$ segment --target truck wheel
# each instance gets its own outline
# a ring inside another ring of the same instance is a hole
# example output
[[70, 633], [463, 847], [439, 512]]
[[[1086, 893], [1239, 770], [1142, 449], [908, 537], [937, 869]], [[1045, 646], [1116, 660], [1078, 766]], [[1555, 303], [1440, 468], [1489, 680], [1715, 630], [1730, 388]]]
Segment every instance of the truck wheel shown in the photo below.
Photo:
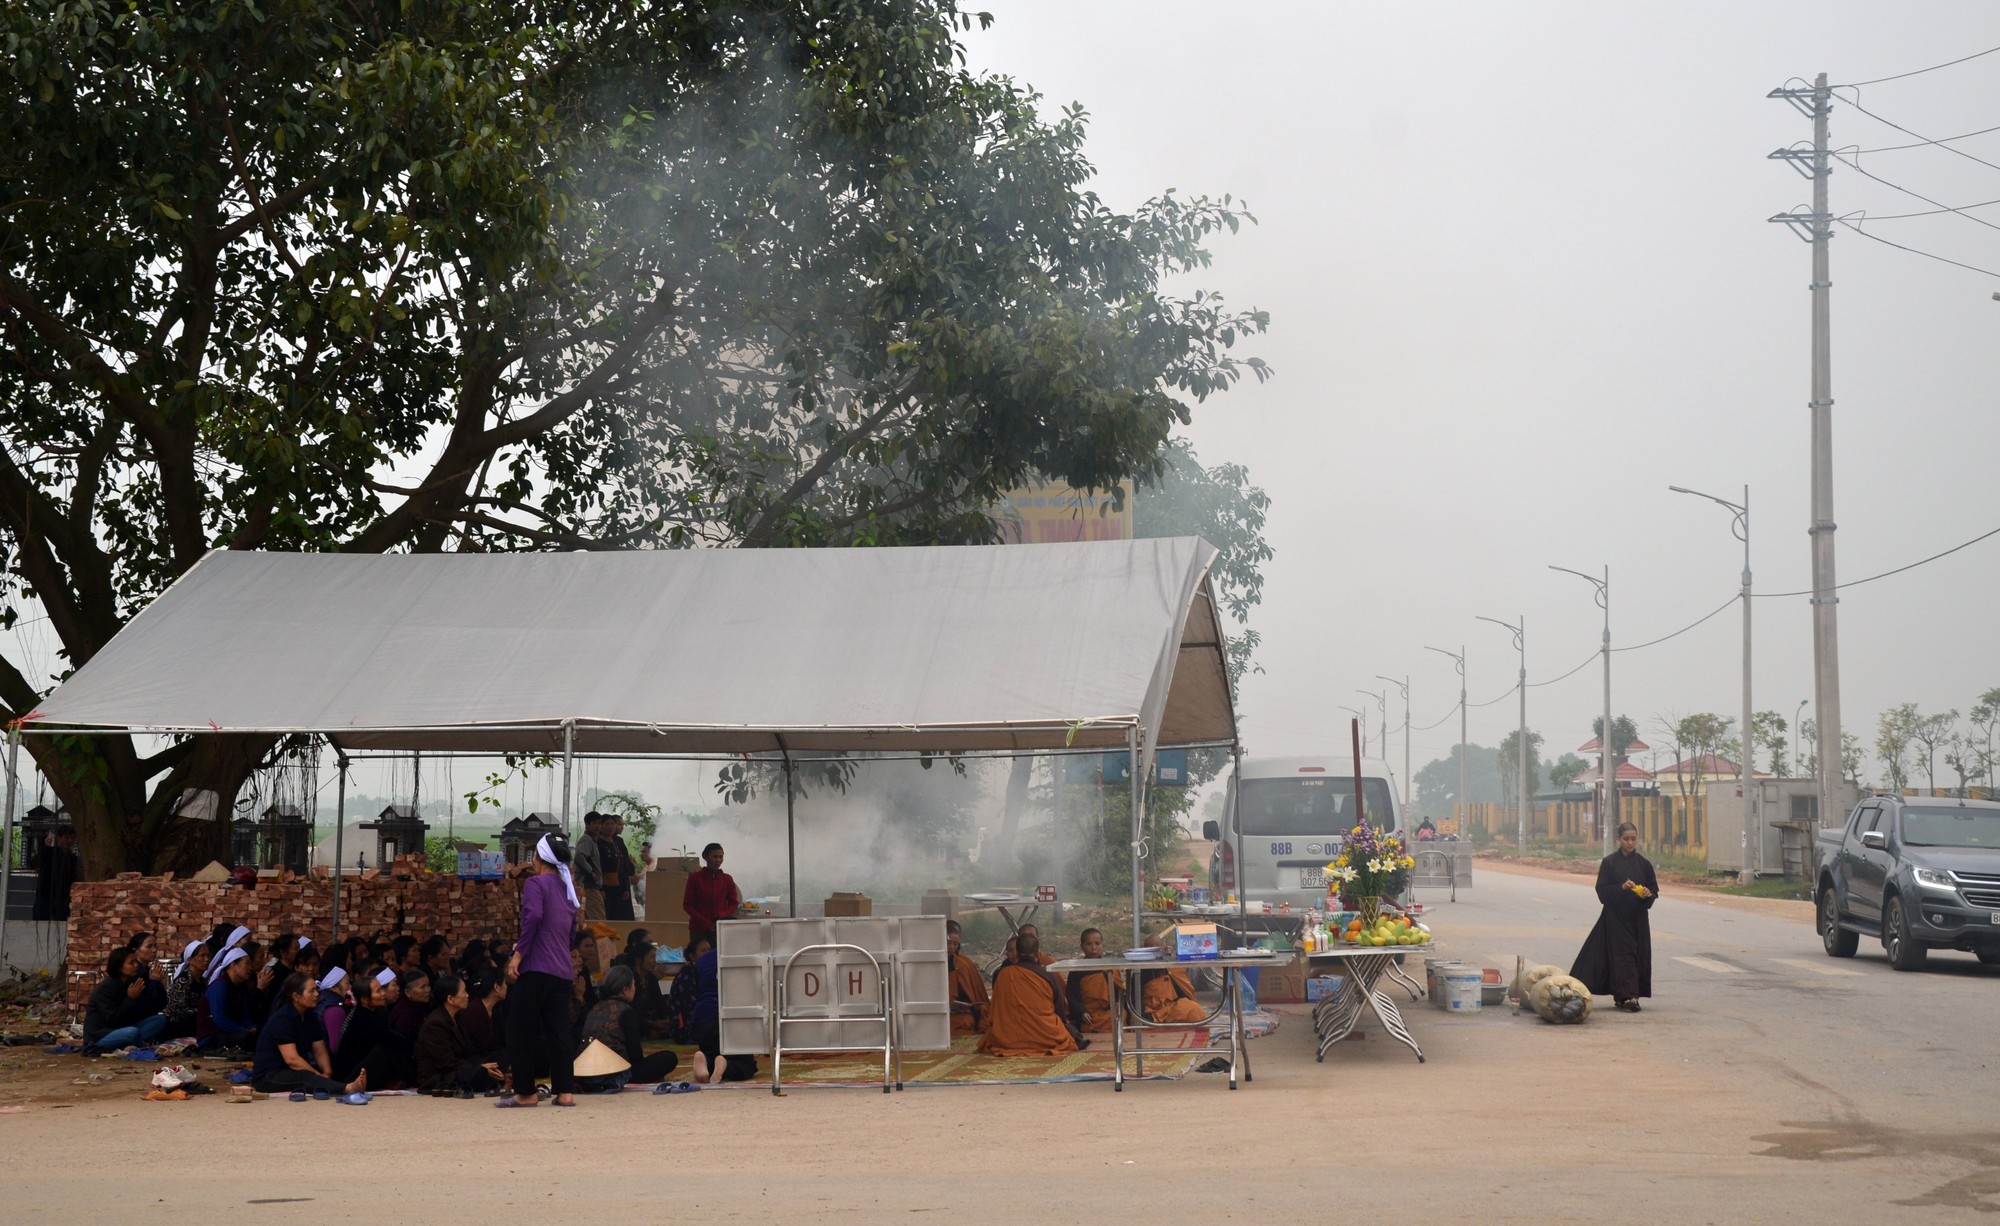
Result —
[[1911, 971], [1921, 969], [1927, 961], [1927, 948], [1911, 936], [1908, 916], [1903, 899], [1893, 896], [1887, 901], [1882, 936], [1884, 949], [1893, 968], [1899, 971]]
[[1828, 887], [1821, 892], [1818, 909], [1818, 924], [1827, 956], [1838, 958], [1850, 958], [1857, 954], [1859, 935], [1840, 927], [1837, 898], [1835, 891]]

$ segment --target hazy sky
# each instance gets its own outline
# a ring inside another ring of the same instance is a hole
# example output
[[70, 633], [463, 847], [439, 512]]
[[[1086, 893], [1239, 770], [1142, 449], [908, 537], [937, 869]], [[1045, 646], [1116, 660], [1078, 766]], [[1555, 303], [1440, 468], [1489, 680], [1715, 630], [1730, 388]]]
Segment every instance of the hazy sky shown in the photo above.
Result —
[[[1685, 626], [1735, 591], [1740, 554], [1721, 509], [1666, 490], [1671, 482], [1727, 495], [1752, 486], [1758, 588], [1785, 592], [1807, 587], [1808, 247], [1765, 218], [1809, 201], [1809, 184], [1766, 154], [1810, 137], [1810, 122], [1766, 91], [1822, 70], [1841, 83], [1902, 73], [2000, 45], [2000, 8], [1992, 4], [1256, 4], [983, 0], [998, 20], [968, 40], [974, 68], [1010, 75], [1093, 115], [1089, 148], [1106, 202], [1125, 209], [1166, 188], [1244, 198], [1261, 224], [1215, 245], [1215, 264], [1197, 283], [1272, 312], [1272, 332], [1245, 345], [1278, 371], [1200, 407], [1191, 433], [1206, 462], [1242, 461], [1273, 498], [1260, 665], [1241, 698], [1251, 753], [1301, 752], [1344, 741], [1343, 713], [1381, 673], [1412, 676], [1419, 764], [1448, 750], [1457, 735], [1452, 664], [1423, 646], [1469, 647], [1473, 702], [1507, 692], [1517, 667], [1509, 636], [1473, 616], [1527, 617], [1530, 680], [1550, 678], [1592, 659], [1600, 624], [1587, 584], [1545, 567], [1612, 568], [1614, 642], [1634, 644]], [[1841, 577], [1879, 573], [2000, 526], [1994, 382], [2000, 279], [1935, 263], [1839, 230], [1833, 247], [1836, 488]], [[1993, 619], [2000, 606], [2000, 537], [1913, 573], [1846, 591], [1840, 607], [1845, 723], [1872, 743], [1876, 713], [1898, 701], [1962, 710], [2000, 679]], [[1614, 702], [1653, 742], [1661, 714], [1739, 710], [1739, 621], [1733, 608], [1673, 642], [1615, 657]], [[2000, 125], [2000, 54], [1861, 91], [1862, 106], [1931, 138]], [[1757, 602], [1757, 706], [1792, 714], [1811, 693], [1809, 607], [1793, 597]], [[1864, 155], [1870, 172], [1951, 205], [2000, 199], [2000, 170], [1931, 147]], [[1556, 753], [1585, 741], [1601, 690], [1597, 663], [1530, 693], [1529, 719]], [[2000, 232], [1951, 215], [1875, 223], [1882, 237], [2000, 271]], [[711, 803], [711, 769], [592, 766], [581, 785], [638, 786], [666, 802]], [[1832, 182], [1835, 213], [1900, 213], [1931, 207], [1841, 167]], [[1911, 140], [1842, 104], [1832, 116], [1835, 145], [1870, 149]], [[1471, 737], [1491, 746], [1515, 724], [1512, 698], [1472, 711]], [[2000, 131], [1955, 146], [2000, 164]], [[357, 788], [381, 793], [395, 772], [371, 766]], [[479, 768], [462, 764], [449, 791], [475, 786]]]
[[[1377, 674], [1410, 675], [1418, 725], [1448, 715], [1457, 685], [1451, 662], [1423, 646], [1469, 647], [1472, 702], [1505, 693], [1518, 667], [1509, 635], [1473, 616], [1526, 617], [1530, 682], [1562, 673], [1593, 656], [1602, 626], [1588, 584], [1545, 567], [1611, 568], [1613, 645], [1655, 639], [1717, 607], [1736, 589], [1741, 554], [1721, 507], [1666, 491], [1670, 482], [1729, 496], [1751, 486], [1756, 586], [1775, 593], [1808, 587], [1809, 247], [1765, 218], [1809, 202], [1809, 184], [1767, 153], [1810, 137], [1810, 121], [1766, 93], [1794, 76], [1863, 82], [2000, 45], [2000, 9], [1991, 4], [1190, 4], [991, 0], [994, 28], [969, 40], [974, 64], [1088, 109], [1098, 192], [1119, 209], [1165, 189], [1245, 198], [1261, 224], [1219, 244], [1200, 284], [1272, 312], [1272, 331], [1245, 347], [1275, 364], [1275, 380], [1230, 392], [1198, 410], [1191, 433], [1205, 461], [1242, 461], [1273, 497], [1259, 673], [1244, 684], [1245, 736], [1252, 753], [1323, 747]], [[1841, 578], [1876, 574], [2000, 526], [1994, 377], [2000, 282], [1839, 232], [1833, 247], [1836, 510]], [[1898, 701], [1963, 710], [2000, 680], [1998, 538], [1908, 575], [1848, 590], [1840, 607], [1845, 724], [1872, 743], [1876, 713]], [[1669, 644], [1614, 656], [1614, 705], [1651, 735], [1660, 714], [1740, 710], [1740, 614], [1733, 608]], [[1932, 138], [2000, 125], [2000, 54], [1860, 92], [1867, 109]], [[1811, 693], [1810, 613], [1804, 597], [1756, 602], [1756, 707], [1792, 714]], [[2000, 171], [1931, 147], [1863, 156], [1870, 172], [1953, 206], [2000, 198]], [[1602, 701], [1595, 662], [1566, 681], [1530, 691], [1529, 721], [1557, 752], [1581, 744]], [[2000, 271], [2000, 232], [1951, 215], [1875, 223], [1883, 237]], [[1834, 212], [1898, 213], [1932, 207], [1840, 167], [1831, 181]], [[1843, 105], [1832, 115], [1834, 145], [1870, 149], [1911, 140]], [[1471, 738], [1492, 745], [1516, 724], [1513, 699], [1472, 711]], [[1456, 741], [1453, 717], [1413, 741], [1418, 765]], [[1955, 146], [2000, 164], [2000, 131]]]

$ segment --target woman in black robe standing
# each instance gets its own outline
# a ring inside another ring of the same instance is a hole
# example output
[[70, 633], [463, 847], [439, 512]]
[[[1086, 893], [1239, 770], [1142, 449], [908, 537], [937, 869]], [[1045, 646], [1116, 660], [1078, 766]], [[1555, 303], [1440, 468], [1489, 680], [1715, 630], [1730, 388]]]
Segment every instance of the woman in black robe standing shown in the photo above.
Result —
[[1601, 862], [1595, 889], [1603, 907], [1599, 920], [1587, 938], [1570, 972], [1595, 995], [1611, 995], [1620, 1011], [1639, 1012], [1639, 999], [1650, 997], [1652, 962], [1648, 913], [1659, 893], [1653, 864], [1637, 852], [1638, 830], [1630, 823], [1621, 823], [1617, 830], [1619, 848]]

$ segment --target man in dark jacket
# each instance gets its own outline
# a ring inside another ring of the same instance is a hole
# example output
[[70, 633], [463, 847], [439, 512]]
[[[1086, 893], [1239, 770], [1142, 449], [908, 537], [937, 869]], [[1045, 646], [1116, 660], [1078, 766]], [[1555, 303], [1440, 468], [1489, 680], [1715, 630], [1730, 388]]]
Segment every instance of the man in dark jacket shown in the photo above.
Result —
[[75, 850], [75, 833], [72, 827], [62, 827], [55, 831], [43, 845], [37, 868], [37, 882], [32, 917], [36, 921], [67, 921], [70, 915], [70, 894], [72, 885], [80, 878], [80, 859]]

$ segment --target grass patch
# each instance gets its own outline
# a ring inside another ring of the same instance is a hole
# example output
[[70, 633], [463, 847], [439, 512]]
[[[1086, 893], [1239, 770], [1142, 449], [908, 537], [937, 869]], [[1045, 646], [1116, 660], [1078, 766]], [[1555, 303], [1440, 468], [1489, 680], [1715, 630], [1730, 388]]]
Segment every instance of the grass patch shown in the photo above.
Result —
[[1715, 878], [1716, 884], [1704, 887], [1716, 892], [1744, 897], [1771, 898], [1806, 901], [1812, 901], [1812, 883], [1805, 881], [1789, 881], [1782, 878], [1759, 878], [1754, 884], [1747, 886], [1739, 885], [1733, 874]]

